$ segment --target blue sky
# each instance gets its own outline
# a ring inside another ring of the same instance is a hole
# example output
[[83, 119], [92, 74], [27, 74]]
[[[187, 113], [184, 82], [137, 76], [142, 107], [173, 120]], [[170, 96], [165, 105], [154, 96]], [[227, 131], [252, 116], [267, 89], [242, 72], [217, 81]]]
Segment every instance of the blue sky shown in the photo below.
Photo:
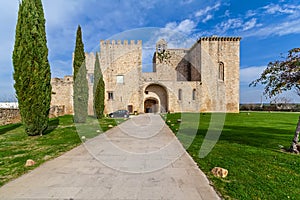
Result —
[[[45, 14], [50, 64], [53, 77], [61, 77], [72, 73], [72, 53], [75, 43], [75, 35], [78, 23], [82, 26], [85, 49], [88, 53], [97, 50], [100, 39], [116, 38], [128, 35], [128, 39], [138, 39], [137, 37], [143, 37], [143, 33], [129, 30], [143, 30], [147, 33], [147, 27], [156, 27], [164, 32], [167, 40], [170, 32], [177, 32], [187, 37], [193, 41], [202, 36], [216, 35], [221, 36], [242, 36], [241, 44], [240, 101], [244, 103], [260, 102], [262, 91], [262, 87], [252, 88], [248, 87], [249, 82], [256, 79], [269, 62], [280, 58], [281, 53], [285, 54], [289, 50], [296, 47], [300, 47], [300, 5], [298, 0], [281, 0], [273, 1], [251, 0], [245, 1], [229, 0], [149, 0], [50, 0], [43, 0]], [[0, 24], [1, 33], [0, 38], [0, 66], [1, 70], [0, 79], [0, 101], [4, 101], [14, 99], [13, 78], [12, 79], [13, 68], [11, 59], [13, 50], [15, 29], [18, 9], [18, 0], [1, 1]], [[292, 91], [283, 95], [295, 102], [300, 102], [300, 98]], [[119, 34], [127, 30], [126, 34]], [[270, 101], [264, 98], [265, 103]]]

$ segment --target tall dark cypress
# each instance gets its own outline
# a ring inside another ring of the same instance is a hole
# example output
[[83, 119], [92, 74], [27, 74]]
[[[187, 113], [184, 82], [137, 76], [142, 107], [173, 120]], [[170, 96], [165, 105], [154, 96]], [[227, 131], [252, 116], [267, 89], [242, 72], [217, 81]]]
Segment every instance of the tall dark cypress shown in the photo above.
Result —
[[100, 66], [99, 56], [97, 52], [96, 57], [96, 58], [94, 70], [94, 84], [93, 88], [94, 102], [94, 112], [95, 116], [99, 119], [103, 117], [104, 115], [104, 110], [105, 86], [102, 73]]
[[45, 25], [45, 21], [43, 8], [41, 0], [22, 0], [19, 5], [18, 19], [16, 29], [14, 50], [13, 53], [13, 59], [14, 73], [13, 75], [15, 82], [14, 86], [16, 91], [16, 95], [18, 100], [20, 112], [26, 133], [29, 135], [42, 135], [47, 128], [49, 119], [48, 117], [50, 108], [51, 96], [51, 83], [50, 85], [51, 77], [50, 66], [48, 60], [48, 52]]
[[76, 37], [76, 42], [74, 54], [73, 65], [73, 73], [74, 81], [73, 92], [74, 92], [73, 96], [74, 118], [74, 122], [78, 123], [82, 123], [86, 122], [86, 120], [88, 113], [88, 86], [85, 59], [84, 45], [82, 41], [82, 33], [81, 28], [82, 27], [78, 26]]

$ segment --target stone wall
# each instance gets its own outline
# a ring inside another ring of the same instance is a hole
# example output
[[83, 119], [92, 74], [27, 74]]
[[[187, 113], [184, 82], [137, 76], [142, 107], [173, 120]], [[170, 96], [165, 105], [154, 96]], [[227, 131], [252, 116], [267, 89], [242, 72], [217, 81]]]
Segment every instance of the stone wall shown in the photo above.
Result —
[[[15, 108], [0, 108], [0, 126], [10, 124], [17, 123], [21, 122], [21, 118], [19, 109]], [[66, 114], [70, 114], [65, 112], [65, 106], [53, 106], [50, 108], [49, 117], [52, 118], [65, 115]]]
[[[146, 85], [154, 85], [163, 87], [166, 91], [167, 96], [167, 105], [168, 111], [173, 112], [200, 112], [200, 100], [201, 98], [199, 90], [200, 90], [200, 74], [199, 70], [196, 74], [192, 68], [196, 69], [196, 63], [189, 59], [189, 50], [185, 49], [166, 49], [166, 51], [170, 53], [170, 58], [161, 63], [156, 57], [156, 73], [143, 73], [144, 80]], [[193, 98], [193, 91], [195, 91], [195, 98]], [[181, 98], [179, 98], [179, 93], [181, 93]], [[148, 96], [144, 95], [144, 100]], [[155, 95], [152, 96], [155, 98]]]
[[[109, 113], [121, 109], [128, 109], [128, 105], [132, 107], [133, 111], [141, 111], [142, 107], [140, 99], [142, 91], [140, 91], [140, 87], [142, 83], [141, 79], [142, 65], [142, 41], [137, 41], [131, 40], [129, 43], [127, 40], [121, 41], [103, 41], [103, 39], [100, 43], [100, 64], [104, 79], [105, 85], [105, 113]], [[108, 93], [113, 93], [113, 99], [109, 99]]]
[[51, 107], [49, 113], [49, 117], [52, 118], [53, 118], [66, 115], [66, 114], [70, 114], [71, 113], [66, 113], [65, 106], [66, 105], [62, 105], [58, 106], [55, 105]]
[[49, 116], [60, 116], [66, 114], [73, 114], [73, 77], [71, 76], [66, 76], [63, 78], [52, 78], [51, 81], [52, 88], [51, 105], [51, 115]]
[[[239, 79], [240, 57], [240, 37], [219, 37], [213, 36], [211, 37], [205, 37], [201, 38], [198, 42], [200, 44], [201, 52], [201, 81], [202, 85], [201, 96], [201, 112], [239, 112]], [[224, 79], [220, 79], [219, 74], [219, 67], [220, 63], [224, 63]]]
[[21, 122], [21, 118], [20, 116], [19, 109], [7, 108], [0, 108], [0, 125], [5, 125], [15, 123]]
[[93, 53], [85, 53], [86, 60], [87, 76], [89, 90], [88, 105], [88, 114], [90, 115], [94, 115], [93, 100], [93, 95], [94, 77], [94, 67], [96, 58], [96, 54], [92, 52]]

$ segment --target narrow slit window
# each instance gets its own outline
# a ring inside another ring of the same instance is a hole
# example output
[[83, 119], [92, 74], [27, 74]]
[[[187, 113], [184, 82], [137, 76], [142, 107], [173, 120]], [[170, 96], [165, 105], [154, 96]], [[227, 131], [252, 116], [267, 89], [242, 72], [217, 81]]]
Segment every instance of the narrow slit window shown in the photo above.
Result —
[[196, 89], [193, 89], [192, 96], [192, 100], [196, 100]]
[[178, 100], [182, 100], [182, 89], [179, 89], [178, 92]]
[[224, 80], [224, 63], [223, 62], [219, 62], [219, 80], [225, 81]]

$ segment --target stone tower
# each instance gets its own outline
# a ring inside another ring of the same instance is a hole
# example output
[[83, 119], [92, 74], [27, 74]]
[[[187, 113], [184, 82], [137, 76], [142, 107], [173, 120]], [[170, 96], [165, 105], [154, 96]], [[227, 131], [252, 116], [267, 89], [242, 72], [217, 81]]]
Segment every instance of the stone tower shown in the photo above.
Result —
[[160, 53], [166, 50], [167, 48], [167, 43], [164, 39], [160, 39], [156, 44], [156, 52], [160, 52]]
[[240, 52], [240, 37], [222, 37], [213, 36], [209, 37], [203, 37], [199, 39], [195, 47], [200, 49], [201, 71], [202, 94], [201, 105], [201, 111], [218, 111], [235, 112], [239, 112], [239, 84]]
[[[108, 40], [107, 41], [101, 40], [100, 43], [100, 66], [102, 71], [105, 84], [105, 113], [109, 113], [119, 109], [131, 109], [133, 104], [137, 105], [139, 101], [139, 90], [141, 73], [142, 65], [142, 40], [136, 41], [132, 40], [129, 42], [126, 40], [122, 41]], [[94, 70], [95, 56], [94, 54], [86, 54], [86, 58], [88, 74], [91, 77], [89, 83], [91, 83], [93, 75]], [[93, 94], [90, 92], [89, 108], [89, 114], [93, 114]], [[93, 91], [93, 85], [94, 84], [90, 84], [90, 90]]]

